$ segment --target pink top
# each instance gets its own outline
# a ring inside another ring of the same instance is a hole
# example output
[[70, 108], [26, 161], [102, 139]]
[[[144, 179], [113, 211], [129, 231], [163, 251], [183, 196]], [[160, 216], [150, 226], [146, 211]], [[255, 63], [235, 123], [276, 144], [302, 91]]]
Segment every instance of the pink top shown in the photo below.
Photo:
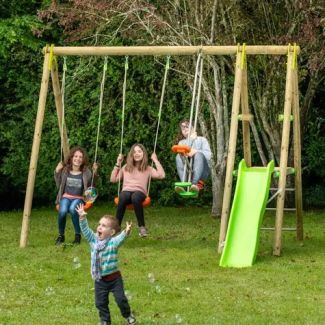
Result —
[[140, 191], [147, 195], [147, 187], [149, 180], [150, 172], [152, 179], [161, 179], [165, 178], [165, 173], [163, 168], [159, 162], [155, 163], [157, 170], [149, 165], [143, 173], [136, 168], [135, 167], [132, 173], [126, 171], [124, 165], [121, 170], [116, 167], [112, 171], [110, 179], [111, 182], [116, 183], [119, 181], [119, 176], [123, 180], [123, 184], [122, 191], [129, 191], [133, 192], [136, 191]]

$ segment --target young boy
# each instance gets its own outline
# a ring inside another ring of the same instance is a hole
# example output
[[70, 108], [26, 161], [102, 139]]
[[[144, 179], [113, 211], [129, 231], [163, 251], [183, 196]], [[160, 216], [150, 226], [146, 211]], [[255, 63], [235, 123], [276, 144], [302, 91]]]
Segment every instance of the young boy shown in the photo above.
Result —
[[108, 306], [108, 297], [110, 292], [112, 292], [123, 317], [124, 317], [129, 325], [136, 324], [136, 320], [132, 313], [127, 299], [124, 290], [122, 277], [117, 264], [117, 255], [119, 247], [130, 233], [132, 225], [132, 223], [126, 222], [126, 229], [117, 235], [120, 230], [119, 221], [114, 217], [109, 215], [105, 215], [101, 218], [97, 227], [96, 234], [89, 228], [83, 204], [79, 204], [76, 209], [79, 215], [80, 224], [81, 230], [85, 238], [89, 242], [91, 249], [91, 273], [92, 277], [95, 281], [95, 305], [99, 312], [100, 322], [98, 323], [102, 325], [111, 324], [110, 312]]

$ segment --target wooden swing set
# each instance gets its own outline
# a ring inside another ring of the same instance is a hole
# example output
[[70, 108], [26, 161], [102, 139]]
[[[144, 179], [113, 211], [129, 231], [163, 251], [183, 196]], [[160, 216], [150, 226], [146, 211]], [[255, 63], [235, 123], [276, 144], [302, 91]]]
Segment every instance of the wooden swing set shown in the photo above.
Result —
[[[53, 56], [173, 56], [196, 55], [200, 53], [204, 55], [236, 55], [236, 66], [228, 151], [225, 183], [218, 250], [221, 254], [227, 231], [232, 189], [232, 185], [239, 119], [242, 121], [243, 133], [243, 144], [244, 156], [247, 166], [251, 167], [250, 128], [249, 121], [254, 117], [250, 114], [248, 102], [246, 55], [287, 55], [287, 63], [285, 97], [284, 109], [280, 161], [280, 166], [275, 168], [279, 173], [279, 178], [277, 194], [275, 229], [273, 255], [280, 255], [287, 174], [292, 168], [288, 167], [288, 157], [291, 120], [293, 124], [293, 135], [295, 191], [296, 235], [298, 240], [303, 240], [302, 192], [301, 171], [301, 153], [300, 128], [297, 56], [301, 50], [297, 45], [281, 46], [248, 46], [244, 44], [241, 46], [148, 46], [114, 47], [45, 47], [43, 51], [44, 57], [42, 78], [34, 134], [26, 191], [20, 240], [20, 247], [25, 248], [27, 244], [30, 219], [37, 166], [50, 76], [52, 83], [64, 158], [70, 153], [66, 128], [62, 123], [63, 119], [62, 98], [57, 64], [53, 64]], [[240, 115], [240, 105], [242, 113]]]

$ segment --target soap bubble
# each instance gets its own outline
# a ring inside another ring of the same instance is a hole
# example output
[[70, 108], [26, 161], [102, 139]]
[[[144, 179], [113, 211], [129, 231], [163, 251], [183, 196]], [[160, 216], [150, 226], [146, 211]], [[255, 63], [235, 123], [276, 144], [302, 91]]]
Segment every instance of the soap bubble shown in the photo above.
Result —
[[148, 279], [151, 284], [153, 284], [155, 282], [155, 278], [153, 273], [148, 273]]
[[176, 314], [175, 317], [176, 323], [178, 323], [178, 324], [183, 322], [183, 321], [182, 317], [178, 314]]
[[79, 257], [74, 257], [73, 260], [73, 268], [76, 269], [80, 268], [81, 266], [80, 260]]
[[88, 187], [85, 191], [83, 197], [83, 198], [86, 203], [88, 202], [93, 203], [96, 199], [98, 195], [97, 191], [95, 187]]
[[155, 289], [157, 293], [161, 293], [161, 288], [158, 284], [157, 286], [156, 284]]
[[132, 295], [131, 295], [130, 291], [126, 290], [125, 293], [126, 296], [128, 300], [131, 300], [132, 299]]
[[55, 292], [53, 288], [51, 287], [47, 287], [45, 290], [45, 294], [48, 295], [53, 295]]

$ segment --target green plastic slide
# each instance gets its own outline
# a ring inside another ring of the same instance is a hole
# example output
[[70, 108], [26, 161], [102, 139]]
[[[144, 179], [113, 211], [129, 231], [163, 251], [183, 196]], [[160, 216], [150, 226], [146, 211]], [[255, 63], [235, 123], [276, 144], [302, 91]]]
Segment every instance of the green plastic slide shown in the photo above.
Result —
[[239, 164], [238, 173], [238, 177], [232, 206], [229, 221], [225, 244], [219, 265], [223, 267], [247, 267], [252, 266], [255, 260], [258, 248], [259, 236], [259, 232], [263, 217], [269, 193], [271, 177], [274, 167], [274, 161], [270, 162], [267, 167], [248, 167], [243, 159]]

